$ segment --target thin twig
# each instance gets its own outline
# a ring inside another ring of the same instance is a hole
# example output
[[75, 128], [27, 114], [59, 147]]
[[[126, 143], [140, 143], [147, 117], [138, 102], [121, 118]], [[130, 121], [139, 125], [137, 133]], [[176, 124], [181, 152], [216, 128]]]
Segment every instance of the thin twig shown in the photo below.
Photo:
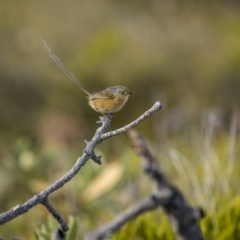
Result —
[[118, 135], [127, 131], [139, 124], [147, 118], [151, 116], [154, 112], [161, 110], [162, 105], [161, 104], [158, 100], [153, 106], [153, 107], [148, 110], [137, 119], [131, 123], [121, 128], [114, 131], [109, 132], [102, 134], [101, 139], [102, 140], [104, 140], [111, 137]]
[[56, 229], [52, 236], [51, 240], [64, 240], [65, 239], [65, 235], [63, 231], [59, 228], [57, 229]]
[[48, 199], [47, 198], [43, 201], [42, 202], [42, 203], [46, 208], [52, 215], [60, 225], [61, 229], [63, 232], [67, 232], [69, 229], [68, 225], [67, 224], [63, 218], [61, 216], [53, 207], [50, 203]]
[[159, 204], [151, 197], [153, 196], [148, 196], [148, 197], [144, 199], [135, 205], [119, 215], [113, 220], [109, 223], [105, 224], [94, 231], [87, 234], [85, 238], [83, 239], [88, 240], [102, 240], [107, 238], [111, 236], [114, 232], [118, 230], [129, 221], [145, 212], [151, 211], [157, 208]]

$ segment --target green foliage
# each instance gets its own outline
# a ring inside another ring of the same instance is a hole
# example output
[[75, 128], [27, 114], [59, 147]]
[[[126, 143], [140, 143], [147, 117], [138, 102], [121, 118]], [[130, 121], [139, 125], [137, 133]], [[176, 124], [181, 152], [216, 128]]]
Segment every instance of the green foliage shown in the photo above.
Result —
[[56, 224], [53, 219], [49, 217], [45, 222], [41, 224], [36, 228], [34, 230], [35, 239], [38, 240], [51, 240], [51, 237], [54, 230], [54, 226], [56, 229]]
[[78, 229], [77, 219], [72, 216], [70, 216], [69, 219], [69, 230], [66, 235], [67, 235], [67, 236], [66, 240], [73, 240], [77, 239]]
[[[35, 239], [38, 240], [51, 240], [52, 235], [55, 230], [57, 229], [55, 220], [50, 216], [49, 216], [44, 225], [44, 223], [37, 227], [34, 231]], [[75, 217], [71, 216], [69, 216], [68, 221], [69, 230], [65, 235], [66, 240], [74, 240], [79, 238], [77, 238], [78, 232], [78, 225], [77, 220]]]
[[219, 206], [218, 207], [219, 210], [214, 214], [210, 212], [202, 222], [201, 220], [201, 227], [205, 236], [206, 240], [215, 240], [213, 239], [226, 240], [230, 239], [239, 240], [240, 238], [240, 199], [239, 197], [235, 197], [229, 202], [224, 202]]
[[112, 240], [134, 239], [142, 240], [159, 239], [164, 239], [173, 240], [175, 239], [168, 221], [165, 216], [161, 214], [159, 210], [158, 212], [157, 210], [158, 214], [162, 215], [161, 217], [157, 216], [154, 212], [143, 215], [127, 224], [125, 227], [115, 234], [113, 235]]
[[[222, 240], [227, 240], [231, 239], [238, 240], [240, 239], [240, 201], [239, 197], [235, 197], [230, 203], [219, 206], [219, 211], [215, 215], [211, 213], [207, 213], [206, 217], [200, 222], [201, 228], [203, 232], [204, 238], [207, 240], [213, 240], [217, 239]], [[133, 220], [128, 223], [119, 231], [115, 233], [110, 239], [114, 240], [135, 239], [140, 240], [163, 239], [174, 240], [175, 238], [174, 234], [167, 218], [163, 212], [158, 210], [140, 216], [140, 217]], [[50, 222], [48, 219], [48, 223], [40, 226], [35, 230], [35, 236], [36, 240], [50, 240], [51, 235], [54, 230], [53, 226], [50, 227], [52, 220]], [[80, 224], [78, 220], [70, 215], [69, 220], [69, 224], [70, 230], [66, 234], [66, 240], [75, 240], [79, 239], [78, 231]]]

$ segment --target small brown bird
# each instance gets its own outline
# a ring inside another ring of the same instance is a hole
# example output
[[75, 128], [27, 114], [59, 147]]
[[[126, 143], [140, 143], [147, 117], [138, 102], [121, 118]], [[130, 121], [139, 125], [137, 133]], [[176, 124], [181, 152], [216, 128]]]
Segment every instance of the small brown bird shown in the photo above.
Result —
[[128, 99], [130, 94], [133, 94], [126, 87], [122, 86], [113, 86], [99, 92], [93, 93], [89, 96], [88, 97], [89, 101], [89, 105], [96, 111], [105, 114], [113, 113], [119, 111], [124, 105], [127, 101]]
[[82, 85], [74, 76], [71, 72], [69, 72], [59, 59], [50, 49], [44, 40], [42, 39], [43, 42], [50, 56], [54, 61], [66, 74], [72, 81], [76, 84], [88, 95], [89, 105], [96, 111], [102, 114], [106, 117], [105, 113], [106, 114], [114, 113], [118, 111], [124, 106], [128, 99], [130, 94], [133, 94], [126, 87], [122, 86], [118, 86], [108, 87], [107, 89], [97, 92], [93, 93], [89, 93]]

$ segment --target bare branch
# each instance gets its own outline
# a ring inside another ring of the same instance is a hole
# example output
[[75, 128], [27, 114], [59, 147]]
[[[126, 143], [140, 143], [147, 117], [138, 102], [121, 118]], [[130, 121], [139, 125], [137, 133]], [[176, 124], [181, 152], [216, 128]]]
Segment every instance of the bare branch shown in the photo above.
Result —
[[63, 232], [67, 232], [69, 229], [68, 225], [67, 224], [63, 218], [61, 216], [53, 207], [50, 203], [48, 199], [47, 198], [43, 201], [42, 202], [42, 203], [46, 208], [52, 215], [60, 225], [61, 229]]
[[148, 148], [145, 141], [144, 140], [137, 131], [133, 130], [130, 130], [128, 135], [131, 140], [131, 144], [136, 153], [141, 156], [143, 165], [143, 169], [149, 176], [153, 178], [155, 183], [157, 184], [158, 188], [167, 188], [171, 187], [171, 185], [164, 173], [161, 170], [158, 165], [156, 160]]
[[172, 227], [176, 234], [177, 240], [203, 240], [202, 234], [197, 222], [204, 216], [203, 210], [199, 208], [193, 208], [187, 204], [182, 193], [175, 187], [171, 184], [165, 175], [161, 170], [157, 164], [156, 160], [151, 154], [144, 140], [137, 131], [131, 129], [129, 136], [132, 141], [134, 150], [139, 154], [142, 159], [145, 172], [155, 181], [156, 188], [153, 194], [154, 200], [162, 203], [162, 206], [168, 216], [171, 223]]
[[64, 240], [65, 238], [64, 232], [59, 228], [53, 233], [51, 240]]
[[116, 217], [114, 220], [109, 223], [105, 224], [99, 228], [94, 231], [89, 233], [84, 239], [87, 240], [102, 240], [107, 238], [111, 236], [114, 232], [118, 230], [129, 221], [134, 218], [145, 212], [147, 212], [155, 209], [158, 207], [158, 203], [150, 196], [143, 200]]
[[154, 112], [161, 110], [162, 105], [161, 104], [158, 100], [153, 106], [153, 107], [148, 110], [137, 119], [131, 123], [121, 128], [114, 131], [109, 132], [101, 135], [101, 140], [105, 140], [106, 139], [120, 134], [129, 130], [139, 124], [147, 118], [151, 116]]
[[[100, 118], [102, 122], [102, 126], [98, 128], [94, 136], [90, 142], [87, 145], [84, 151], [82, 156], [78, 158], [78, 159], [74, 166], [61, 178], [51, 185], [46, 189], [40, 193], [36, 195], [23, 204], [19, 205], [8, 211], [4, 213], [0, 214], [0, 225], [1, 225], [13, 219], [22, 214], [23, 214], [33, 207], [40, 203], [43, 203], [48, 197], [51, 193], [57, 190], [63, 186], [73, 178], [85, 164], [88, 160], [94, 157], [94, 149], [101, 139], [101, 136], [104, 131], [110, 126], [110, 120], [104, 117], [100, 117]], [[61, 224], [60, 221], [59, 224]]]
[[163, 207], [169, 218], [178, 240], [203, 240], [203, 236], [199, 227], [197, 221], [202, 218], [204, 214], [202, 209], [194, 208], [188, 206], [179, 190], [171, 184], [159, 167], [156, 160], [152, 155], [147, 146], [143, 138], [134, 130], [130, 130], [129, 135], [132, 142], [132, 145], [135, 150], [142, 158], [144, 171], [152, 178], [156, 186], [156, 188], [153, 193], [133, 207], [127, 210], [118, 216], [111, 222], [105, 224], [94, 231], [85, 236], [85, 240], [101, 240], [109, 238], [114, 232], [118, 230], [130, 220], [145, 212], [153, 210], [160, 206]]
[[[83, 152], [82, 156], [78, 158], [74, 166], [66, 174], [51, 185], [43, 191], [28, 200], [28, 201], [21, 205], [17, 205], [17, 206], [4, 213], [0, 214], [0, 225], [1, 225], [25, 213], [32, 208], [38, 204], [43, 204], [50, 212], [58, 222], [62, 229], [60, 229], [64, 232], [68, 231], [68, 227], [66, 223], [58, 212], [52, 207], [48, 201], [48, 198], [50, 194], [62, 187], [74, 177], [86, 163], [90, 159], [94, 159], [92, 160], [101, 165], [100, 156], [96, 156], [94, 150], [96, 146], [108, 137], [102, 138], [103, 134], [110, 125], [111, 116], [108, 116], [108, 118], [104, 117], [100, 117], [102, 125], [97, 129], [95, 134], [91, 141], [87, 142], [87, 145]], [[154, 112], [161, 108], [160, 102], [153, 104], [155, 105], [135, 121], [127, 126], [127, 130], [128, 130], [138, 124], [149, 116]], [[117, 134], [109, 134], [113, 136], [125, 131], [116, 130]]]

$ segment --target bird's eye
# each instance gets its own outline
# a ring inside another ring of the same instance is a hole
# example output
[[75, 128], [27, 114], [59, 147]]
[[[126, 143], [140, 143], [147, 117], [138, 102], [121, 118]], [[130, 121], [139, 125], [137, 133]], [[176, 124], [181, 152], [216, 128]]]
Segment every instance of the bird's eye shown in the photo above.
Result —
[[123, 89], [121, 92], [122, 94], [126, 94], [126, 93]]

